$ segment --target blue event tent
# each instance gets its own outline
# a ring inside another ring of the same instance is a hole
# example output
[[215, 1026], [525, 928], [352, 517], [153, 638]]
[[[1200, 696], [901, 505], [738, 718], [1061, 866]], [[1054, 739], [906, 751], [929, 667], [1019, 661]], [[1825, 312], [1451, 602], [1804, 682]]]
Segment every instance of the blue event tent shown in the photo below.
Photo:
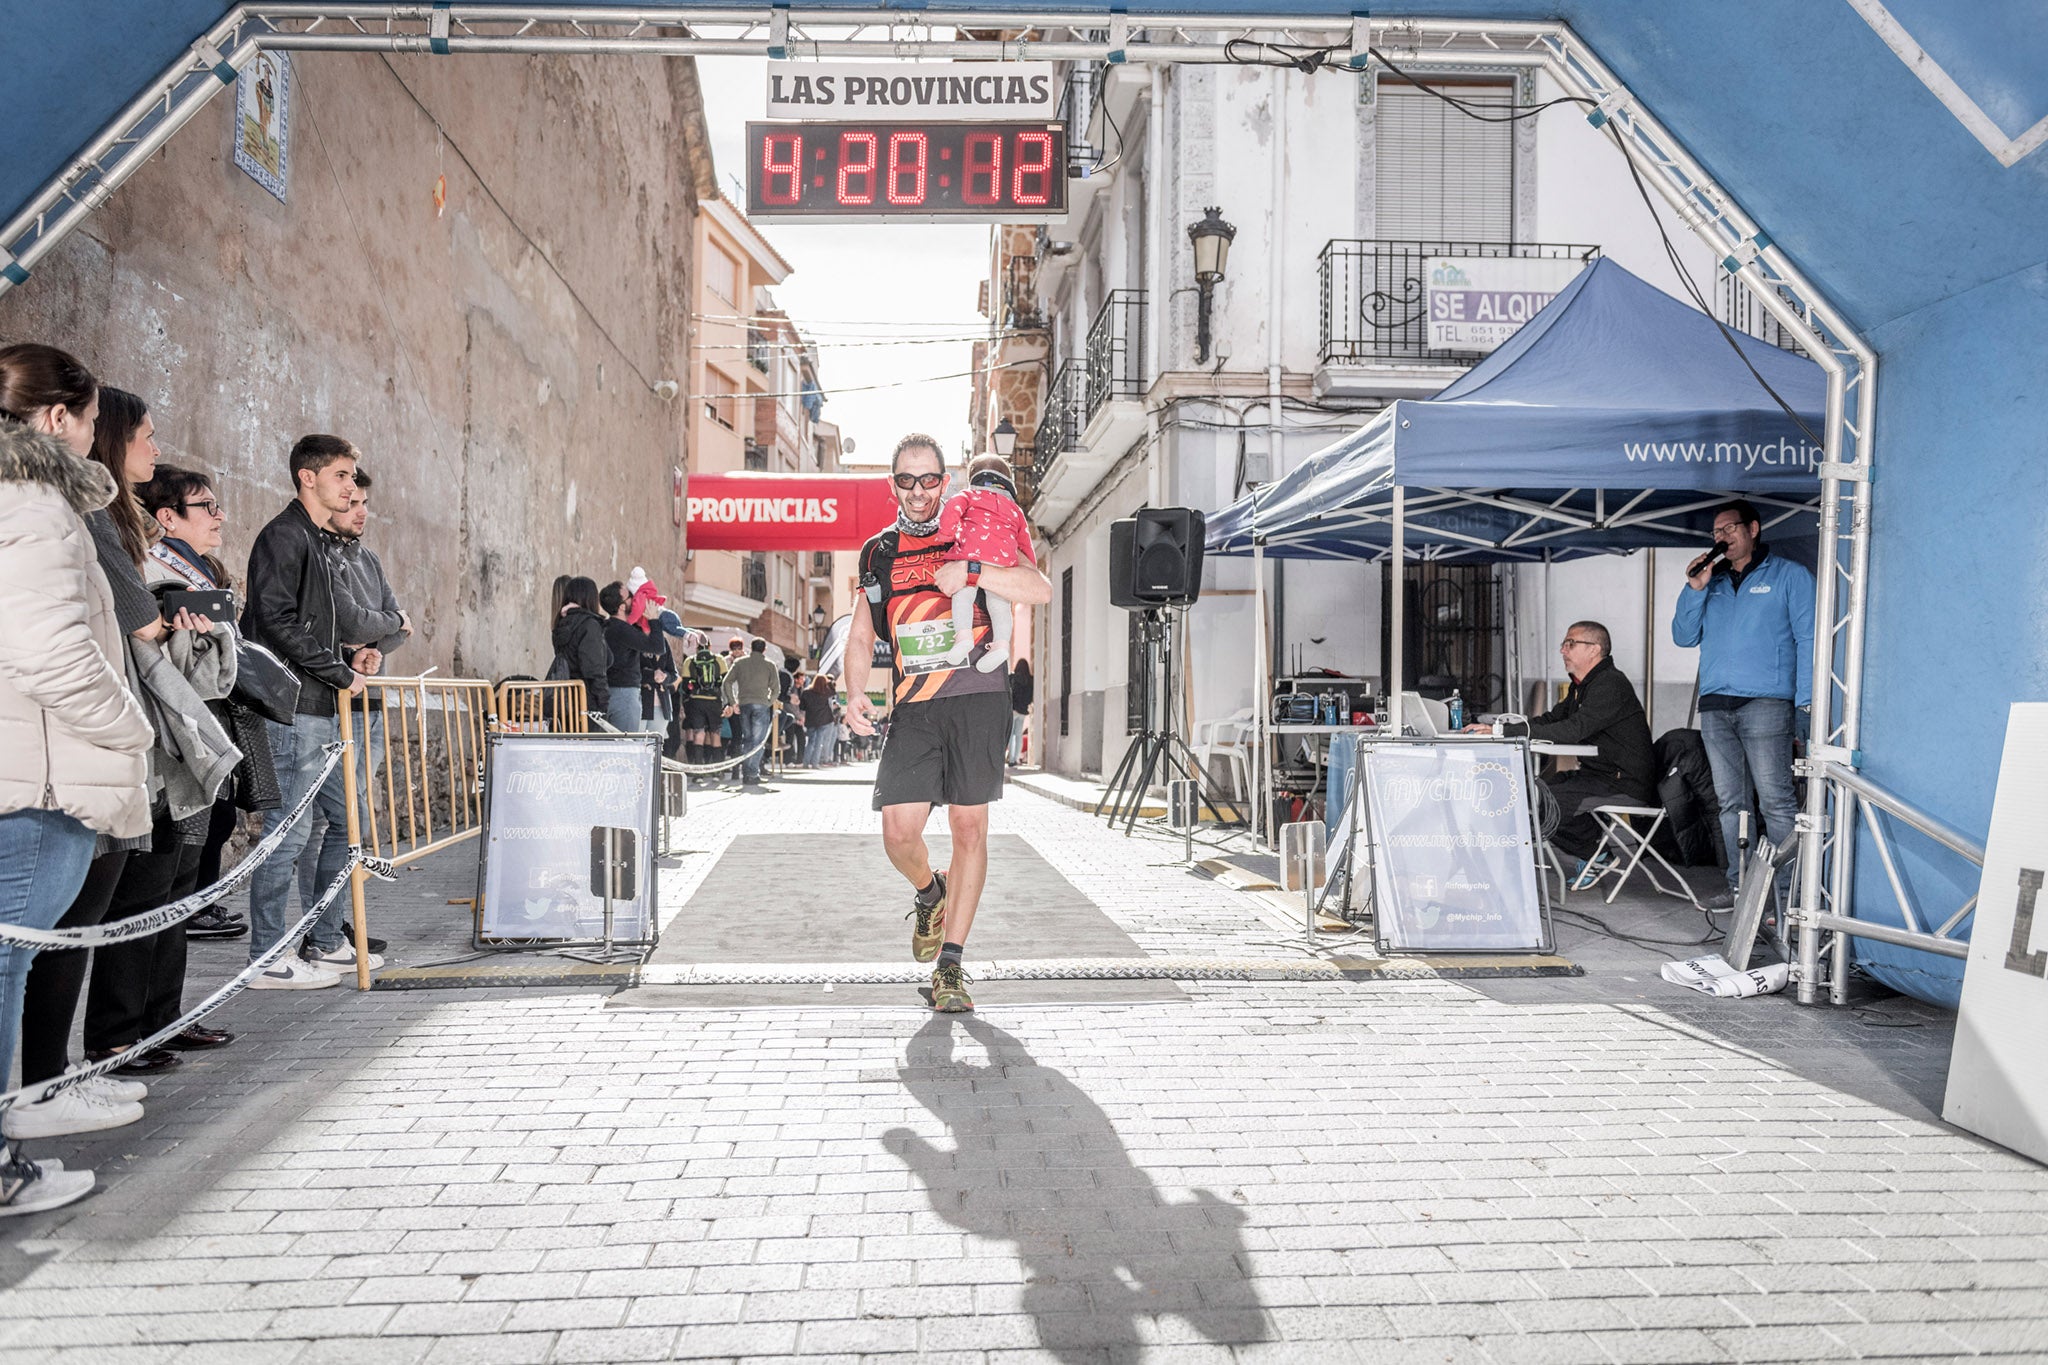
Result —
[[[1825, 376], [1812, 361], [1741, 334], [1727, 335], [1707, 316], [1602, 258], [1588, 267], [1507, 342], [1433, 399], [1394, 402], [1364, 426], [1210, 518], [1208, 553], [1330, 559], [1374, 559], [1390, 555], [1399, 514], [1405, 557], [1533, 560], [1661, 546], [1700, 546], [1714, 506], [1739, 494], [1756, 502], [1779, 540], [1811, 540], [1822, 449], [1808, 437], [1824, 429]], [[1796, 422], [1766, 390], [1758, 375], [1800, 416]]]

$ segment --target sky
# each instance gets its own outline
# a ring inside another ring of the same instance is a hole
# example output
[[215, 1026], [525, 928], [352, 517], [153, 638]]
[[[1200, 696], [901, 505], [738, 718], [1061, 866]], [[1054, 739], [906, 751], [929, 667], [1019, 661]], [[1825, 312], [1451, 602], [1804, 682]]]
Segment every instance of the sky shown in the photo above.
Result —
[[[978, 285], [987, 272], [988, 226], [808, 224], [760, 223], [760, 230], [794, 270], [773, 292], [777, 302], [819, 347], [820, 380], [828, 395], [823, 414], [856, 443], [851, 462], [884, 461], [900, 436], [915, 430], [934, 435], [951, 455], [967, 437], [972, 335], [984, 334], [989, 322], [976, 311]], [[745, 122], [764, 117], [766, 59], [711, 56], [697, 60], [718, 177], [727, 197], [744, 207], [742, 154]], [[962, 375], [937, 382], [909, 382], [943, 375]]]

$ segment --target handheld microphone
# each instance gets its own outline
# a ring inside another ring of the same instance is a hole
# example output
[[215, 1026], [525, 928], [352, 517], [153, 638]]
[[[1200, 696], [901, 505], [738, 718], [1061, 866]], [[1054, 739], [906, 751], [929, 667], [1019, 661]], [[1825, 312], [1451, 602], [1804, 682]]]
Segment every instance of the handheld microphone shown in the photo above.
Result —
[[1711, 550], [1694, 561], [1687, 571], [1689, 576], [1708, 568], [1725, 559], [1728, 553], [1728, 547], [1725, 542], [1716, 540]]

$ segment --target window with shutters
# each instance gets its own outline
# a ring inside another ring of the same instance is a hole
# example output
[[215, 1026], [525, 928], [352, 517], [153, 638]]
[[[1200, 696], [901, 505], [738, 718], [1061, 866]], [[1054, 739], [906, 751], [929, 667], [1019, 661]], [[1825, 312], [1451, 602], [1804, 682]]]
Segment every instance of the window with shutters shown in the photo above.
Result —
[[1059, 733], [1064, 737], [1070, 733], [1069, 718], [1073, 673], [1073, 612], [1074, 606], [1073, 567], [1063, 570], [1061, 581], [1061, 622], [1060, 633], [1061, 657], [1059, 708]]
[[708, 245], [705, 255], [705, 267], [706, 285], [712, 294], [730, 304], [736, 302], [737, 286], [737, 264], [733, 258], [715, 245]]
[[704, 371], [704, 392], [700, 395], [706, 415], [713, 421], [729, 429], [735, 426], [736, 393], [734, 383], [720, 372], [707, 365]]
[[[1471, 118], [1424, 89], [1383, 78], [1378, 87], [1376, 126], [1376, 237], [1385, 240], [1508, 242], [1513, 241], [1513, 123]], [[1514, 110], [1513, 86], [1502, 83], [1445, 83], [1432, 83], [1432, 88], [1486, 112], [1504, 115]]]

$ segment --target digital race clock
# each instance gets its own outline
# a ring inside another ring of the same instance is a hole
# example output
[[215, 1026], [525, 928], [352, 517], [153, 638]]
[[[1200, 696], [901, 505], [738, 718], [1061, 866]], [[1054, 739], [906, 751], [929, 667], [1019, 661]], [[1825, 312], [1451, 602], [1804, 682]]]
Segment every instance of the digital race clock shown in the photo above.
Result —
[[1063, 218], [1067, 210], [1066, 128], [1058, 123], [923, 122], [901, 123], [826, 122], [747, 124], [747, 214], [750, 219], [918, 220], [936, 218], [1010, 223]]

